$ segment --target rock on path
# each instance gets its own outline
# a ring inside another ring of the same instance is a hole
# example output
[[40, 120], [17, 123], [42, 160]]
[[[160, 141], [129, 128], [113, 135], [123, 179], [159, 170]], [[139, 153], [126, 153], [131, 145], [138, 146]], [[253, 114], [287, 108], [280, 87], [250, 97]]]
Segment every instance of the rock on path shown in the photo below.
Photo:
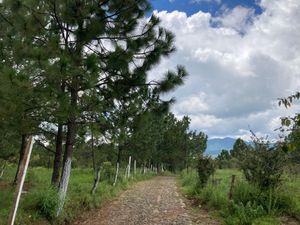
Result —
[[190, 225], [197, 224], [214, 225], [219, 223], [212, 220], [207, 214], [203, 215], [198, 215], [197, 218], [188, 210], [184, 202], [184, 198], [178, 193], [176, 185], [176, 179], [173, 177], [157, 177], [146, 181], [140, 182], [130, 189], [126, 191], [116, 200], [95, 211], [90, 212], [85, 219], [74, 224], [75, 225]]

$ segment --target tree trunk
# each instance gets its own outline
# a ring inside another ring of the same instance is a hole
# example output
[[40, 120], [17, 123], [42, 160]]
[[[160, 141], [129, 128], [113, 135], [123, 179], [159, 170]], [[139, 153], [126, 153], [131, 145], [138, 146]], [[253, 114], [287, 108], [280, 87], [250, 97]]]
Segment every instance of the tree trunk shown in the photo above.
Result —
[[114, 181], [113, 186], [116, 186], [118, 176], [119, 172], [119, 162], [117, 162], [116, 167], [116, 172]]
[[67, 125], [67, 133], [65, 149], [63, 160], [63, 164], [61, 176], [59, 186], [59, 199], [57, 212], [57, 216], [62, 212], [66, 195], [68, 187], [71, 170], [72, 157], [74, 144], [75, 144], [76, 132], [76, 113], [75, 111], [77, 107], [77, 100], [78, 96], [76, 90], [71, 90], [71, 105], [73, 112], [69, 115], [69, 119]]
[[51, 182], [53, 186], [58, 186], [59, 180], [60, 171], [61, 165], [62, 154], [63, 148], [63, 126], [62, 124], [58, 124], [58, 128], [56, 140], [56, 147], [54, 159], [53, 166], [53, 170]]
[[120, 162], [121, 158], [121, 146], [118, 146], [118, 152], [117, 157], [116, 170], [115, 179], [113, 185], [114, 186], [116, 185], [119, 173]]
[[93, 187], [91, 191], [91, 194], [95, 194], [96, 190], [100, 180], [101, 171], [101, 167], [99, 168], [98, 169], [96, 174], [96, 178], [95, 178]]
[[19, 154], [19, 158], [17, 170], [15, 176], [13, 183], [13, 185], [16, 185], [18, 178], [18, 176], [20, 168], [21, 162], [23, 161], [24, 155], [26, 144], [26, 142], [27, 136], [23, 134], [22, 136], [20, 149]]
[[92, 157], [93, 169], [95, 173], [96, 171], [96, 166], [95, 157], [94, 142], [94, 138], [93, 131], [91, 131], [91, 143], [92, 147], [91, 145], [92, 153]]

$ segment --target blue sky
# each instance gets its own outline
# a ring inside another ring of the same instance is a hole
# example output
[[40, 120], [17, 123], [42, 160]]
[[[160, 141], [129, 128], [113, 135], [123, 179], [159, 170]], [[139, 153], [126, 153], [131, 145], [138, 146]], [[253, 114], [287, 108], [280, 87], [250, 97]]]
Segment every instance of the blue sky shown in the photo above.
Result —
[[198, 11], [209, 12], [214, 16], [218, 14], [222, 9], [227, 8], [231, 9], [239, 5], [244, 7], [251, 8], [255, 9], [255, 13], [257, 14], [261, 14], [262, 10], [259, 6], [260, 5], [256, 4], [257, 0], [151, 0], [152, 4], [154, 10], [162, 11], [167, 10], [165, 11], [171, 12], [175, 10], [184, 12], [189, 16], [198, 12]]
[[300, 13], [300, 0], [179, 0], [151, 0], [155, 13], [161, 20], [161, 26], [174, 33], [177, 51], [168, 58], [164, 59], [151, 73], [151, 79], [155, 79], [169, 69], [174, 69], [179, 64], [184, 66], [189, 74], [184, 85], [169, 94], [177, 100], [170, 110], [179, 118], [188, 115], [191, 119], [191, 128], [199, 131], [203, 131], [210, 137], [236, 137], [249, 138], [249, 126], [258, 136], [265, 135], [276, 138], [278, 134], [274, 130], [280, 126], [280, 117], [291, 115], [300, 111], [300, 104], [288, 110], [278, 106], [278, 98], [289, 96], [300, 89]]

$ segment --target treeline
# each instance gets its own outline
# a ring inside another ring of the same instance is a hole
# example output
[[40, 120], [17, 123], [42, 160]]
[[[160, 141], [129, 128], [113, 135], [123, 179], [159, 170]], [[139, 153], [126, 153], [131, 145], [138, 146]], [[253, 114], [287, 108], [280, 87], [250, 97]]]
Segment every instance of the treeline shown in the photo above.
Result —
[[[86, 1], [80, 0], [72, 1], [52, 0], [48, 1], [26, 0], [3, 0], [0, 4], [0, 56], [1, 60], [0, 69], [1, 78], [0, 87], [0, 155], [4, 166], [8, 162], [20, 162], [24, 156], [24, 150], [29, 136], [36, 136], [32, 165], [48, 166], [53, 168], [51, 183], [58, 189], [61, 207], [65, 198], [72, 166], [93, 166], [95, 171], [107, 160], [118, 167], [127, 165], [129, 155], [140, 167], [175, 170], [189, 167], [193, 160], [204, 151], [207, 137], [203, 133], [189, 132], [189, 118], [185, 117], [180, 121], [167, 111], [174, 99], [162, 100], [160, 96], [182, 85], [187, 74], [183, 66], [178, 66], [176, 70], [157, 75], [160, 79], [150, 80], [148, 73], [163, 57], [167, 57], [175, 50], [173, 34], [161, 26], [158, 18], [152, 15], [149, 19], [144, 19], [151, 8], [149, 1], [143, 0], [134, 0]], [[17, 174], [14, 183], [18, 180]]]
[[[231, 150], [222, 150], [216, 158], [216, 166], [221, 169], [228, 168], [240, 168], [242, 169], [244, 165], [248, 163], [249, 159], [256, 153], [258, 159], [260, 154], [263, 154], [265, 158], [265, 161], [280, 161], [283, 167], [284, 167], [290, 171], [295, 173], [299, 172], [300, 158], [299, 132], [298, 125], [294, 124], [291, 132], [284, 138], [274, 143], [272, 143], [268, 140], [264, 138], [259, 138], [254, 135], [256, 134], [251, 135], [253, 140], [249, 143], [247, 143], [240, 138], [236, 140]], [[269, 162], [261, 162], [264, 164]]]

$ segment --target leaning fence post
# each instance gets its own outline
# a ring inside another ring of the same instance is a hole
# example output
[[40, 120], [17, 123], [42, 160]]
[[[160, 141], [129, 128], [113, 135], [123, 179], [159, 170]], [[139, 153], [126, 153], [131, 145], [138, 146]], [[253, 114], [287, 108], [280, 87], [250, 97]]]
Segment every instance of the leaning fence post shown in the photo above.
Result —
[[27, 141], [25, 150], [24, 154], [24, 158], [22, 160], [20, 164], [20, 168], [17, 177], [17, 183], [16, 190], [14, 194], [14, 196], [13, 205], [9, 215], [8, 224], [9, 225], [14, 225], [15, 220], [18, 207], [22, 191], [26, 175], [29, 163], [33, 145], [34, 141], [33, 137], [31, 136], [30, 136]]
[[232, 198], [234, 186], [236, 175], [232, 175], [231, 179], [231, 183], [229, 192], [228, 197], [230, 201]]

